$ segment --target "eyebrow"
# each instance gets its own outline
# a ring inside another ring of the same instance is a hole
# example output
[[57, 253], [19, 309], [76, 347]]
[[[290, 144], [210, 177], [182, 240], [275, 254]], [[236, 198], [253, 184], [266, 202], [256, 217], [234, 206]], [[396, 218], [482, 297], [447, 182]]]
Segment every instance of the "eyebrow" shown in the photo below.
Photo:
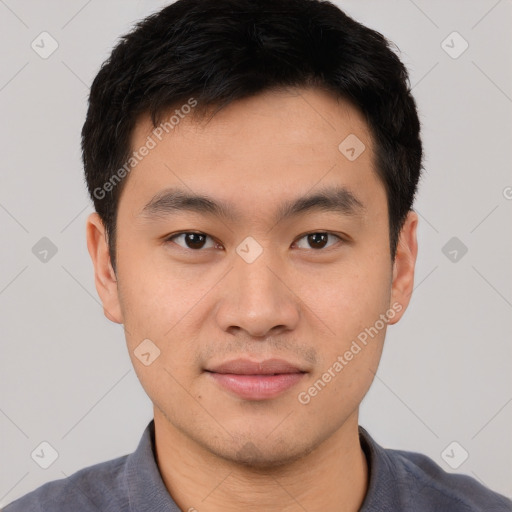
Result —
[[[242, 217], [237, 209], [232, 205], [223, 201], [219, 201], [205, 195], [192, 194], [181, 188], [170, 188], [157, 193], [144, 207], [138, 216], [146, 220], [161, 219], [183, 211], [188, 211], [210, 216], [215, 216], [233, 222]], [[360, 215], [364, 212], [365, 208], [361, 201], [349, 190], [342, 186], [331, 186], [322, 188], [314, 192], [284, 203], [278, 208], [274, 221], [278, 222], [308, 212], [318, 211], [339, 213], [343, 215], [352, 216]]]

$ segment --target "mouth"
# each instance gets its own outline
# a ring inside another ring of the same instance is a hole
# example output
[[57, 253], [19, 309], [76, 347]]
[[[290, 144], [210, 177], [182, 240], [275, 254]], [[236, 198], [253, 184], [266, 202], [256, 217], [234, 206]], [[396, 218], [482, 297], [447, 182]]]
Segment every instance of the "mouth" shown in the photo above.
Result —
[[279, 359], [270, 359], [259, 362], [246, 359], [236, 359], [205, 370], [206, 374], [217, 384], [222, 388], [242, 399], [258, 401], [275, 398], [300, 382], [308, 372], [293, 363]]

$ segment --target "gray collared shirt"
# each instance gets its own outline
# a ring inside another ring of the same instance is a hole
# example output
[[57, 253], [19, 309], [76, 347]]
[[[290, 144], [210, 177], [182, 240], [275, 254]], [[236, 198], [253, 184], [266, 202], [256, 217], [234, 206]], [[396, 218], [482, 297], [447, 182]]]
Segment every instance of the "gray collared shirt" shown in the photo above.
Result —
[[[2, 512], [181, 512], [165, 487], [155, 460], [155, 447], [154, 419], [146, 427], [135, 452], [121, 457], [85, 468], [66, 478], [49, 482], [6, 506]], [[359, 427], [360, 442], [369, 463], [369, 488], [360, 512], [396, 512], [403, 511], [424, 512], [428, 511], [443, 512], [512, 512], [512, 501], [505, 497], [490, 490], [469, 476], [446, 473], [433, 460], [422, 454], [383, 448], [375, 442], [364, 428]]]

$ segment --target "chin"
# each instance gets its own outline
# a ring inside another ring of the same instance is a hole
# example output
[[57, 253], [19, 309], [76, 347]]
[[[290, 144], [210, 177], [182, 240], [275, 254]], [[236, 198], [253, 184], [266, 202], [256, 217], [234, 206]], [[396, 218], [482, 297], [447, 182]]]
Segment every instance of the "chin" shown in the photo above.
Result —
[[232, 452], [233, 443], [230, 450], [214, 450], [218, 456], [229, 462], [257, 470], [264, 470], [275, 469], [289, 465], [311, 453], [317, 447], [312, 445], [308, 446], [299, 443], [293, 444], [292, 440], [287, 439], [285, 444], [282, 439], [277, 439], [271, 444], [267, 438], [260, 441], [254, 440], [240, 441], [240, 448]]

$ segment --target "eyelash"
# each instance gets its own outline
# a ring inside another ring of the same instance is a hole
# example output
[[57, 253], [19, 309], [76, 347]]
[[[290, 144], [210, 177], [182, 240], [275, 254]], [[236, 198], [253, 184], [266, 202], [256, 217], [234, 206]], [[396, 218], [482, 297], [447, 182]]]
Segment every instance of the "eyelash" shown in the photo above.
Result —
[[[211, 236], [201, 232], [188, 231], [176, 233], [164, 239], [164, 243], [175, 243], [173, 240], [183, 235], [193, 234], [205, 236], [213, 240]], [[326, 235], [338, 238], [339, 241], [344, 242], [344, 238], [331, 232], [325, 231], [313, 231], [300, 236], [297, 240], [298, 241], [311, 235], [318, 234]], [[183, 247], [177, 244], [182, 250], [197, 252], [201, 252], [205, 249], [202, 248], [198, 249], [192, 249], [188, 247]], [[332, 244], [326, 248], [316, 249], [310, 249], [316, 252], [324, 251], [336, 245], [337, 244]]]

